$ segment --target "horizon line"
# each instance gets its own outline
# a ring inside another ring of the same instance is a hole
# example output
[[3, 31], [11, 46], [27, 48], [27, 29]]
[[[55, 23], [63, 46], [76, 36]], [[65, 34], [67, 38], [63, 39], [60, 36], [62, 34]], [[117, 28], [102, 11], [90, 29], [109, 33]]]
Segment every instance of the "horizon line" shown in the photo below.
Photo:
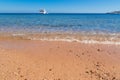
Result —
[[[71, 12], [72, 13], [68, 12], [51, 12], [47, 14], [106, 14], [107, 12], [106, 13], [104, 12], [98, 13], [96, 12], [92, 13], [94, 12], [87, 13], [89, 12], [79, 12], [81, 13]], [[21, 13], [26, 14], [24, 13], [28, 14], [32, 14], [30, 13], [35, 14], [33, 13], [38, 14], [42, 14], [38, 12], [0, 12], [0, 14], [19, 14], [19, 13], [23, 14]]]

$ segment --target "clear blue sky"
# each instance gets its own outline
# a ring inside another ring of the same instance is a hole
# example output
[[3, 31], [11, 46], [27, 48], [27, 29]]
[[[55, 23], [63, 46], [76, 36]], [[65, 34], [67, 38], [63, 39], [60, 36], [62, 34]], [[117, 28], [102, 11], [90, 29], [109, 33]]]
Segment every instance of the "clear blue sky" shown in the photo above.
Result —
[[120, 0], [0, 0], [0, 12], [19, 12], [17, 13], [22, 12], [38, 12], [39, 10], [39, 9], [43, 8], [47, 9], [48, 12], [56, 12], [71, 13], [99, 13], [112, 11], [116, 10], [120, 10]]

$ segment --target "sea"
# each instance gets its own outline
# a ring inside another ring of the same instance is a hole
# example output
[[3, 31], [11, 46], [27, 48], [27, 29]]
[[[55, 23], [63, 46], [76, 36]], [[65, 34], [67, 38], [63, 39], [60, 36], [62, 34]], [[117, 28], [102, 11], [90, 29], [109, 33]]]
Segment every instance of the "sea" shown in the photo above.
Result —
[[116, 44], [120, 44], [120, 15], [118, 14], [111, 14], [87, 13], [51, 13], [43, 15], [44, 14], [34, 13], [0, 13], [0, 38], [10, 38], [14, 39], [33, 40], [39, 40], [58, 41], [63, 41], [76, 42], [91, 43]]

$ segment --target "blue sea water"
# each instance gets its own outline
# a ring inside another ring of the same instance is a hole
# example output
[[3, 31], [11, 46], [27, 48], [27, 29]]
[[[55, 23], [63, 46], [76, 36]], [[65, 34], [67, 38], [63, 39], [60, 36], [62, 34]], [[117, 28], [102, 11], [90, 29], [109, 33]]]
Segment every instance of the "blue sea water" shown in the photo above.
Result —
[[[99, 34], [103, 34], [114, 35], [115, 37], [115, 34], [119, 35], [120, 33], [120, 15], [116, 14], [71, 14], [63, 14], [65, 13], [57, 14], [53, 13], [44, 15], [35, 13], [3, 13], [1, 14], [0, 15], [0, 32], [3, 33], [28, 33], [32, 34], [51, 33], [57, 33], [61, 34], [65, 33], [70, 34], [81, 34], [81, 33], [85, 35], [86, 34], [94, 34], [98, 35]], [[118, 39], [118, 36], [117, 37]]]

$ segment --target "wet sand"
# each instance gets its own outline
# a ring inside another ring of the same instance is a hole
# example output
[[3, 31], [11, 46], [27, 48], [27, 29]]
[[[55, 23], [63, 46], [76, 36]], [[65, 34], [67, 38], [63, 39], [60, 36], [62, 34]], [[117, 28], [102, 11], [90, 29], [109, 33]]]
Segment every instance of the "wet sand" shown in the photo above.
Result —
[[0, 40], [0, 80], [120, 80], [120, 45], [99, 44], [86, 44], [75, 42], [52, 41], [41, 41], [21, 40]]

